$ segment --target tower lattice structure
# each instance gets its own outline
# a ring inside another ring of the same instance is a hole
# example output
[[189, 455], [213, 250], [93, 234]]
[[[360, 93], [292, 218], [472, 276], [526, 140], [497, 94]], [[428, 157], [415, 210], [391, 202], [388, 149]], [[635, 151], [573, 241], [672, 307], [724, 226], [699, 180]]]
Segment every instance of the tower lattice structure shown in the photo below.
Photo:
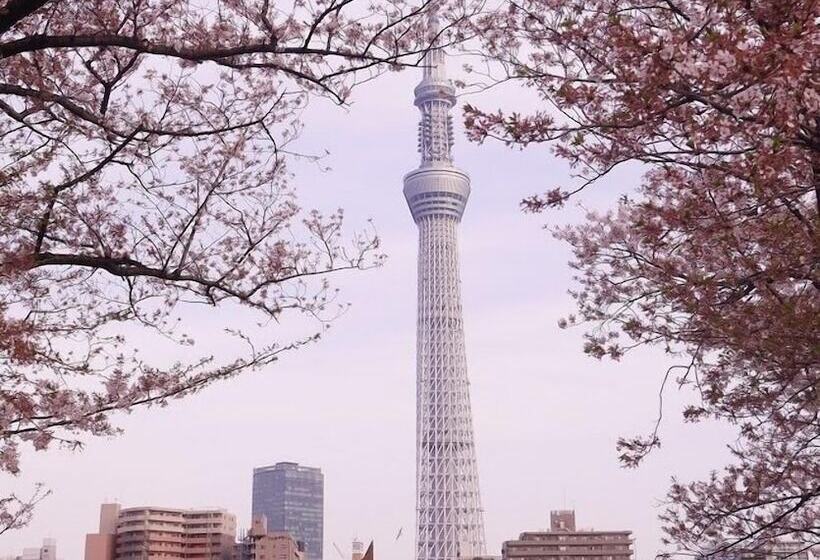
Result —
[[417, 352], [417, 435], [416, 560], [451, 560], [470, 558], [486, 553], [473, 431], [463, 327], [458, 250], [458, 229], [470, 192], [470, 177], [454, 166], [452, 157], [453, 131], [450, 111], [455, 103], [455, 89], [446, 76], [443, 52], [438, 48], [426, 54], [422, 80], [415, 89], [415, 104], [420, 110], [419, 138], [420, 166], [404, 177], [404, 194], [419, 230]]

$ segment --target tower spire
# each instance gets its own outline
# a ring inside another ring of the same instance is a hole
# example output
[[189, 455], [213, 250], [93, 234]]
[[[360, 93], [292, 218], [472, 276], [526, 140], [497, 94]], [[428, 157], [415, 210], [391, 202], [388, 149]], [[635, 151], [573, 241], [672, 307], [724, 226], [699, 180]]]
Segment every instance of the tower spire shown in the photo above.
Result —
[[445, 53], [438, 44], [439, 26], [438, 14], [434, 9], [427, 20], [429, 47], [422, 60], [423, 68], [422, 80], [415, 89], [415, 104], [421, 112], [421, 118], [419, 126], [419, 150], [421, 154], [421, 166], [448, 165], [452, 163], [453, 128], [450, 112], [456, 101], [455, 89], [446, 75]]
[[438, 36], [440, 32], [440, 27], [437, 7], [433, 7], [428, 15], [427, 26], [427, 34], [429, 47], [423, 58], [423, 79], [427, 79], [442, 82], [446, 82], [446, 72], [444, 52], [438, 44]]
[[462, 560], [485, 554], [484, 533], [475, 451], [465, 349], [458, 255], [458, 229], [470, 192], [470, 178], [454, 166], [452, 155], [453, 135], [450, 111], [455, 104], [455, 89], [446, 76], [444, 54], [437, 44], [438, 15], [434, 11], [427, 22], [431, 46], [424, 58], [422, 80], [415, 89], [415, 104], [420, 110], [419, 136], [420, 166], [404, 177], [404, 194], [419, 230], [417, 352], [417, 431], [416, 560]]

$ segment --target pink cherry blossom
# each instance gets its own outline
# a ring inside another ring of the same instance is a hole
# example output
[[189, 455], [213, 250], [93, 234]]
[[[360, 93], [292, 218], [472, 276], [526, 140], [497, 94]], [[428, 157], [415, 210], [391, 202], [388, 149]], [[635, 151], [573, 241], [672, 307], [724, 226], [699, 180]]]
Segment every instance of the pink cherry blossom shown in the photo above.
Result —
[[[329, 280], [339, 271], [372, 267], [381, 263], [378, 239], [372, 231], [350, 234], [343, 231], [343, 212], [302, 211], [287, 167], [290, 159], [300, 156], [294, 142], [303, 126], [302, 111], [310, 97], [323, 96], [343, 105], [355, 85], [398, 67], [419, 65], [430, 44], [424, 25], [432, 3], [410, 4], [402, 0], [376, 0], [363, 10], [349, 0], [285, 3], [266, 0], [223, 0], [217, 3], [168, 0], [117, 2], [106, 0], [0, 0], [0, 474], [18, 474], [25, 450], [44, 450], [56, 445], [78, 448], [87, 436], [116, 434], [115, 412], [156, 405], [197, 392], [208, 384], [275, 362], [281, 354], [314, 341], [339, 310]], [[178, 321], [183, 306], [244, 307], [270, 326], [264, 335], [238, 331], [212, 333], [239, 342], [242, 352], [214, 354], [195, 345]], [[456, 29], [474, 10], [468, 3], [440, 1], [440, 47], [464, 38]], [[33, 498], [0, 495], [0, 532], [25, 523], [39, 494]], [[186, 360], [171, 364], [155, 360], [142, 344], [154, 333], [185, 348]], [[298, 337], [282, 326], [295, 313], [316, 320], [315, 334]]]
[[[820, 13], [815, 0], [702, 0], [643, 2], [628, 0], [526, 0], [507, 3], [503, 9], [474, 23], [484, 40], [481, 51], [507, 77], [539, 93], [545, 109], [530, 115], [473, 106], [464, 109], [469, 136], [478, 142], [494, 137], [512, 145], [550, 142], [556, 155], [568, 160], [580, 176], [576, 185], [546, 185], [546, 194], [524, 200], [525, 210], [539, 212], [562, 204], [624, 163], [641, 163], [647, 169], [639, 188], [606, 214], [590, 214], [582, 225], [557, 229], [556, 236], [573, 246], [578, 321], [591, 325], [583, 349], [592, 356], [618, 358], [637, 346], [656, 345], [680, 361], [661, 375], [662, 390], [670, 381], [694, 389], [697, 396], [685, 413], [687, 422], [715, 418], [736, 425], [740, 438], [730, 444], [735, 462], [703, 481], [673, 483], [662, 519], [671, 551], [709, 556], [733, 549], [753, 549], [784, 535], [812, 545], [820, 541], [820, 224], [820, 115], [817, 102], [820, 85]], [[619, 445], [623, 463], [635, 467], [661, 440], [659, 428], [647, 436], [623, 439]]]

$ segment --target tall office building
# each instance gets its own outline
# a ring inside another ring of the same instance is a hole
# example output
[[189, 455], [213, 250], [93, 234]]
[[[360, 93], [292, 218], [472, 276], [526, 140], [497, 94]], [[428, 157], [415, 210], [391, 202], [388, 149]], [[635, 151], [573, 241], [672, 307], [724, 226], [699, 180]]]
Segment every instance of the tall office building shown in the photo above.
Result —
[[517, 540], [506, 541], [502, 546], [502, 560], [631, 560], [633, 554], [631, 532], [626, 530], [614, 531], [576, 530], [575, 513], [571, 510], [551, 511], [550, 531], [535, 531], [522, 533]]
[[268, 531], [287, 531], [298, 541], [304, 544], [307, 560], [322, 560], [323, 546], [323, 474], [319, 468], [308, 467], [291, 462], [279, 462], [274, 465], [255, 468], [253, 474], [252, 517], [263, 515], [267, 517]]
[[[418, 267], [417, 349], [417, 435], [416, 560], [452, 560], [476, 557], [484, 554], [484, 531], [475, 452], [463, 327], [458, 250], [458, 230], [470, 191], [470, 180], [466, 174], [454, 166], [452, 154], [453, 135], [450, 111], [455, 103], [455, 90], [445, 71], [444, 55], [439, 48], [427, 52], [424, 61], [423, 78], [415, 89], [415, 103], [421, 114], [419, 133], [420, 166], [404, 177], [404, 194], [419, 231]], [[433, 15], [429, 30], [431, 39], [437, 35], [437, 24]]]
[[152, 559], [221, 560], [231, 560], [235, 553], [236, 521], [233, 515], [220, 509], [193, 510], [158, 507], [139, 507], [122, 509], [119, 504], [102, 504], [99, 533], [86, 535], [85, 560], [148, 560]]

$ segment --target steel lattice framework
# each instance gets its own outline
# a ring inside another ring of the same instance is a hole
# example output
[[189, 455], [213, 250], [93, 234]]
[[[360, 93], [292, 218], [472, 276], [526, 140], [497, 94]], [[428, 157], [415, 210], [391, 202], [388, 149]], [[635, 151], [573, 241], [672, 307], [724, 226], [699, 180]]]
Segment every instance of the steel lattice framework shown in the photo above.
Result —
[[453, 165], [451, 151], [453, 140], [450, 110], [455, 103], [455, 90], [445, 74], [443, 55], [439, 50], [429, 52], [425, 60], [423, 79], [415, 90], [415, 104], [420, 109], [419, 144], [422, 165], [404, 178], [404, 193], [419, 229], [417, 359], [417, 487], [416, 560], [456, 560], [481, 555], [485, 553], [483, 519], [480, 499], [467, 372], [460, 288], [458, 249], [458, 228], [470, 191], [469, 177]]

